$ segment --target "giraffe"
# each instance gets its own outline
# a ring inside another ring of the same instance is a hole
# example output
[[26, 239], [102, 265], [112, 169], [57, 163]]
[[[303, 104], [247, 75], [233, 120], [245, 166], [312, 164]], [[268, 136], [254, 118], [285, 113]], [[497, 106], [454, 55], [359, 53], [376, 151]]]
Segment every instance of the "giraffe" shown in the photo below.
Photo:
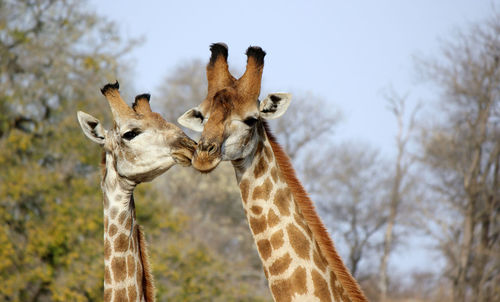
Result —
[[207, 96], [200, 105], [187, 111], [178, 120], [181, 125], [202, 133], [192, 160], [193, 167], [202, 172], [209, 173], [222, 161], [231, 161], [234, 168], [241, 195], [243, 205], [274, 301], [367, 301], [357, 282], [351, 275], [335, 249], [334, 244], [306, 192], [297, 177], [288, 157], [269, 130], [266, 120], [277, 118], [285, 112], [291, 100], [291, 95], [286, 93], [272, 93], [260, 102], [259, 99], [265, 52], [259, 47], [249, 47], [246, 52], [247, 58], [246, 72], [237, 80], [229, 73], [227, 64], [228, 48], [223, 42], [210, 45], [211, 57], [207, 67], [208, 90]]
[[177, 163], [189, 166], [196, 143], [189, 138], [176, 126], [165, 121], [158, 113], [152, 112], [149, 104], [150, 94], [143, 94], [136, 97], [132, 108], [125, 103], [119, 93], [119, 83], [108, 84], [101, 89], [111, 108], [115, 127], [109, 130], [105, 130], [98, 119], [80, 110], [77, 114], [78, 120], [85, 135], [103, 148], [101, 188], [103, 192], [104, 224], [104, 262], [105, 266], [104, 283], [104, 301], [154, 301], [154, 285], [149, 263], [146, 243], [143, 231], [136, 221], [133, 192], [135, 187], [142, 182], [150, 181], [164, 172]]

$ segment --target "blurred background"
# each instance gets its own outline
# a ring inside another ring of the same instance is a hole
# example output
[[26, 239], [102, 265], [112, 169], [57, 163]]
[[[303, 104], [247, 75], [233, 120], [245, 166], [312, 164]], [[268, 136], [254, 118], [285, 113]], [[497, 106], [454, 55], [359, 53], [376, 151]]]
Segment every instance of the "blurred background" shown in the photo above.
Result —
[[[345, 262], [371, 301], [500, 301], [500, 15], [497, 1], [348, 1], [254, 1], [250, 3], [235, 1], [152, 1], [0, 0], [0, 285], [0, 301], [102, 301], [103, 284], [103, 215], [99, 173], [100, 149], [82, 134], [76, 119], [76, 110], [85, 111], [110, 124], [110, 111], [98, 88], [117, 79], [129, 104], [137, 93], [152, 93], [152, 106], [171, 122], [206, 96], [205, 66], [209, 59], [209, 44], [222, 41], [228, 44], [230, 69], [236, 77], [244, 71], [246, 47], [257, 44], [267, 51], [261, 98], [270, 92], [289, 91], [294, 97], [286, 114], [271, 125], [292, 160], [300, 178], [312, 197]], [[243, 210], [232, 167], [226, 163], [207, 176], [190, 169], [175, 167], [153, 182], [138, 186], [135, 197], [139, 223], [145, 226], [159, 301], [272, 301]]]

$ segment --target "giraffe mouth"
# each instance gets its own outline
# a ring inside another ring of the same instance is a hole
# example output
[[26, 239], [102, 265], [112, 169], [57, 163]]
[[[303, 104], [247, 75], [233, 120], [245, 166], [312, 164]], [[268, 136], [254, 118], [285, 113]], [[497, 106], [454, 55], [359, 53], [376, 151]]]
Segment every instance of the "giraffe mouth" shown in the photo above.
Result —
[[177, 163], [183, 166], [189, 166], [191, 165], [192, 153], [186, 152], [175, 152], [172, 154], [174, 159], [176, 162]]
[[208, 173], [214, 170], [218, 165], [221, 161], [221, 159], [220, 154], [210, 154], [207, 152], [202, 152], [198, 151], [194, 153], [192, 160], [192, 166], [199, 171], [203, 173]]
[[193, 154], [197, 145], [196, 142], [187, 137], [185, 138], [181, 138], [178, 142], [179, 148], [171, 154], [176, 162], [177, 163], [182, 165], [183, 166], [190, 166], [192, 160]]

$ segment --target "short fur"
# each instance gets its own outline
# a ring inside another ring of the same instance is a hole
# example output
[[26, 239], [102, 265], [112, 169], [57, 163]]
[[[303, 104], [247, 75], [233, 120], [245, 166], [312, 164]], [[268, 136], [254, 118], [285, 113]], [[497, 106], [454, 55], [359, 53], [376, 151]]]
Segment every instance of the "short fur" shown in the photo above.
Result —
[[106, 84], [102, 89], [101, 87], [101, 93], [104, 95], [106, 95], [109, 91], [114, 90], [119, 90], [119, 84], [117, 80], [115, 83], [110, 83]]
[[[155, 302], [155, 291], [154, 278], [151, 272], [151, 266], [149, 260], [149, 254], [147, 248], [147, 244], [143, 230], [142, 226], [137, 225], [137, 232], [139, 248], [139, 252], [141, 257], [141, 261], [143, 269], [143, 287], [142, 287], [145, 299], [146, 302]], [[103, 151], [100, 165], [101, 169], [102, 178], [104, 179], [106, 176], [106, 153], [107, 152]]]
[[149, 103], [150, 101], [150, 94], [146, 93], [138, 95], [135, 98], [134, 102], [132, 106], [134, 108], [137, 104], [138, 101], [142, 99], [146, 99]]
[[[235, 80], [228, 70], [227, 58], [228, 56], [228, 50], [227, 46], [223, 43], [215, 43], [210, 46], [211, 55], [209, 63], [207, 65], [206, 69], [208, 85], [208, 90], [209, 94], [213, 94], [224, 87], [231, 86]], [[203, 103], [199, 106], [203, 107]]]
[[320, 249], [337, 278], [349, 295], [353, 302], [368, 302], [357, 282], [352, 276], [344, 264], [341, 258], [335, 248], [332, 240], [316, 211], [313, 203], [296, 175], [289, 158], [277, 141], [271, 132], [267, 123], [263, 121], [266, 134], [270, 142], [277, 162], [302, 213], [314, 236], [318, 243]]
[[262, 74], [264, 66], [264, 58], [266, 54], [260, 47], [256, 46], [251, 46], [246, 50], [247, 60], [247, 64], [245, 72], [242, 77], [238, 81], [238, 91], [248, 99], [257, 99], [260, 93]]
[[144, 93], [146, 94], [141, 94], [136, 96], [133, 104], [132, 107], [133, 110], [140, 114], [144, 114], [151, 113], [152, 111], [149, 103], [150, 101], [150, 94]]
[[102, 93], [106, 98], [111, 108], [114, 119], [118, 119], [120, 117], [134, 115], [135, 113], [132, 108], [129, 107], [122, 98], [119, 92], [119, 84], [117, 80], [114, 84], [109, 83], [104, 86], [101, 90]]
[[151, 268], [149, 260], [149, 256], [147, 248], [147, 243], [143, 231], [142, 226], [138, 225], [137, 227], [138, 233], [139, 251], [141, 256], [141, 260], [143, 269], [143, 289], [145, 300], [147, 302], [155, 302], [155, 289], [154, 280], [153, 276], [151, 272]]
[[266, 53], [261, 47], [255, 46], [251, 46], [247, 49], [246, 54], [249, 58], [251, 57], [255, 58], [257, 64], [259, 65], [263, 65], [264, 63], [264, 58], [266, 54]]
[[209, 64], [214, 64], [219, 55], [222, 55], [227, 62], [228, 54], [228, 48], [226, 44], [220, 42], [218, 43], [211, 44], [210, 49], [211, 53], [210, 62]]

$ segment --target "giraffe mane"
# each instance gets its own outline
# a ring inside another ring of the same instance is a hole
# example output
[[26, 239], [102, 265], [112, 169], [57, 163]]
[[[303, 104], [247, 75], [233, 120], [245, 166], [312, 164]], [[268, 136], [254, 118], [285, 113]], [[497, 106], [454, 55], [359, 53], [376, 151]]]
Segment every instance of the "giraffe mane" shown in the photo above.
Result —
[[337, 278], [349, 295], [353, 302], [368, 302], [357, 282], [352, 276], [336, 250], [333, 242], [327, 230], [316, 211], [313, 203], [308, 194], [297, 177], [294, 169], [288, 156], [280, 145], [268, 126], [267, 122], [263, 121], [265, 132], [269, 140], [278, 165], [306, 221], [315, 237], [320, 249]]
[[137, 225], [138, 234], [139, 250], [140, 255], [143, 269], [143, 281], [142, 279], [144, 296], [146, 302], [155, 302], [155, 289], [154, 280], [153, 276], [151, 272], [151, 267], [149, 261], [149, 256], [147, 248], [147, 245], [142, 227], [143, 226]]

